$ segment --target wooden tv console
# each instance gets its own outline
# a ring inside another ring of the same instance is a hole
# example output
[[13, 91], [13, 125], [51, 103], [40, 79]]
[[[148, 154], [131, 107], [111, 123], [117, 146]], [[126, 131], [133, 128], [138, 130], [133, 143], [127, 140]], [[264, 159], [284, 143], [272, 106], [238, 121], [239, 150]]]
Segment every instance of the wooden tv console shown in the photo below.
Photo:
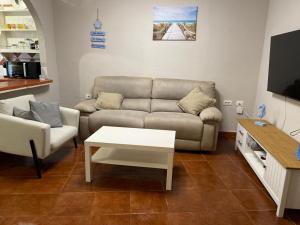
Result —
[[[298, 143], [288, 135], [266, 121], [266, 126], [263, 127], [255, 125], [255, 120], [247, 119], [240, 119], [238, 122], [235, 147], [240, 151], [269, 193], [277, 205], [277, 210], [276, 215], [279, 217], [283, 217], [285, 208], [300, 209], [300, 161], [297, 160], [296, 153]], [[246, 139], [250, 137], [257, 143], [261, 151], [255, 151], [249, 147]]]

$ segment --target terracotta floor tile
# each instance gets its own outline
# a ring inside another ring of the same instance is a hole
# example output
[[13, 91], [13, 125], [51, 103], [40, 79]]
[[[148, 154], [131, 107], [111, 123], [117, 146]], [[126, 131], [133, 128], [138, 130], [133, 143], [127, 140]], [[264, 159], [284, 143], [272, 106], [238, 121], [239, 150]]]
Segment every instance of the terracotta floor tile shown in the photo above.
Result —
[[126, 214], [128, 215], [101, 215], [95, 216], [91, 218], [91, 225], [130, 225], [130, 214]]
[[172, 190], [175, 191], [185, 190], [190, 189], [194, 189], [196, 187], [195, 183], [192, 178], [191, 175], [185, 174], [187, 175], [183, 175], [173, 176], [172, 183]]
[[170, 212], [194, 212], [202, 210], [203, 206], [201, 196], [198, 190], [197, 191], [193, 190], [184, 190], [179, 192], [177, 191], [167, 192], [166, 194], [166, 198], [168, 210]]
[[295, 224], [300, 225], [300, 210], [289, 209], [285, 211], [285, 216], [292, 220]]
[[32, 165], [21, 165], [21, 163], [17, 163], [19, 164], [15, 164], [8, 167], [0, 170], [0, 176], [7, 177], [27, 177], [36, 178], [36, 171], [34, 166]]
[[227, 213], [240, 212], [244, 210], [241, 204], [231, 192], [232, 191], [226, 190], [210, 190], [208, 191], [199, 191], [201, 207], [201, 212], [206, 213], [208, 213], [212, 211], [216, 211], [221, 212], [226, 211]]
[[243, 169], [242, 171], [237, 165], [235, 165], [233, 161], [209, 161], [209, 164], [210, 166], [213, 170], [215, 172], [218, 174], [235, 173], [243, 173]]
[[213, 210], [203, 216], [205, 218], [206, 224], [207, 225], [255, 225], [249, 216], [244, 212], [237, 212], [229, 213], [225, 211], [219, 212], [221, 211], [215, 211]]
[[70, 165], [60, 164], [52, 163], [54, 164], [49, 164], [44, 166], [43, 171], [43, 176], [66, 176], [70, 175], [74, 167], [74, 165]]
[[[43, 217], [39, 218], [38, 222], [42, 224], [41, 225], [79, 225], [89, 225], [91, 224], [91, 220], [90, 217], [78, 216], [52, 216], [48, 217]], [[36, 225], [35, 222], [34, 225]]]
[[255, 189], [259, 188], [257, 186], [247, 174], [243, 173], [239, 173], [227, 171], [226, 173], [218, 173], [218, 175], [227, 188], [232, 189]]
[[201, 217], [199, 212], [191, 213], [187, 212], [189, 213], [168, 213], [167, 216], [167, 225], [207, 225], [207, 222], [205, 218]]
[[188, 174], [186, 169], [183, 163], [183, 161], [174, 161], [173, 170], [173, 176], [187, 176]]
[[166, 214], [131, 214], [130, 218], [131, 220], [131, 225], [167, 225], [168, 218]]
[[59, 176], [55, 177], [45, 177], [41, 179], [33, 178], [35, 179], [29, 178], [22, 179], [23, 183], [18, 185], [15, 189], [13, 193], [22, 194], [54, 194], [59, 193], [62, 189], [67, 180], [67, 177], [64, 177]]
[[92, 215], [110, 214], [129, 213], [130, 211], [130, 193], [128, 192], [99, 192], [95, 194], [95, 200], [93, 204], [92, 211]]
[[183, 161], [183, 164], [189, 174], [214, 174], [214, 172], [211, 167], [208, 163], [209, 162], [203, 161]]
[[56, 203], [50, 213], [50, 215], [55, 216], [89, 216], [91, 213], [92, 205], [94, 201], [95, 195], [94, 193], [63, 193], [58, 196]]
[[94, 178], [92, 183], [85, 183], [84, 158], [83, 144], [80, 144], [78, 150], [74, 149], [72, 142], [68, 143], [60, 150], [44, 161], [45, 169], [43, 178], [37, 180], [32, 158], [22, 157], [0, 153], [0, 225], [7, 225], [34, 225], [93, 225], [130, 225], [145, 225], [149, 224], [184, 225], [276, 225], [300, 224], [300, 210], [286, 210], [285, 219], [276, 219], [275, 212], [276, 206], [267, 194], [262, 185], [247, 163], [240, 154], [234, 150], [234, 140], [219, 139], [217, 152], [203, 152], [199, 153], [183, 151], [175, 152], [173, 176], [173, 191], [165, 191], [166, 170], [99, 164], [93, 164]]
[[231, 160], [230, 155], [229, 153], [228, 155], [228, 151], [221, 151], [217, 149], [216, 151], [212, 152], [208, 152], [203, 155], [205, 160], [210, 161], [229, 161]]
[[265, 224], [272, 225], [293, 225], [294, 223], [290, 220], [286, 218], [278, 218], [276, 215], [276, 211], [248, 211], [247, 213], [249, 214], [254, 223], [254, 224], [259, 225], [267, 225]]
[[202, 152], [182, 151], [176, 151], [175, 154], [175, 158], [177, 158], [179, 160], [198, 160], [202, 161], [207, 159], [204, 158], [204, 154]]
[[70, 176], [68, 180], [67, 180], [63, 190], [63, 192], [91, 192], [92, 190], [92, 184], [94, 183], [88, 183], [85, 181], [85, 177], [82, 175], [74, 175]]
[[0, 194], [6, 194], [13, 193], [16, 189], [17, 188], [25, 182], [28, 178], [16, 177], [0, 177]]
[[245, 209], [250, 210], [272, 210], [276, 209], [276, 205], [270, 197], [262, 191], [258, 189], [257, 190], [253, 189], [249, 190], [232, 190], [233, 194], [237, 197], [240, 202], [244, 207]]
[[55, 203], [57, 196], [55, 195], [50, 195], [42, 194], [44, 195], [37, 194], [39, 195], [11, 195], [7, 197], [6, 195], [4, 198], [5, 200], [0, 202], [0, 216], [25, 216], [23, 217], [30, 216], [38, 216], [45, 215], [49, 213], [50, 209], [52, 209]]
[[42, 220], [38, 217], [8, 217], [4, 218], [4, 216], [2, 220], [0, 218], [0, 224], [3, 225], [46, 225], [45, 221], [40, 221]]
[[154, 213], [167, 211], [167, 206], [165, 198], [165, 193], [163, 192], [131, 192], [130, 195], [130, 209], [131, 213]]
[[215, 174], [193, 174], [191, 175], [190, 175], [195, 185], [198, 189], [210, 191], [211, 190], [219, 190], [226, 189], [226, 187], [219, 177]]

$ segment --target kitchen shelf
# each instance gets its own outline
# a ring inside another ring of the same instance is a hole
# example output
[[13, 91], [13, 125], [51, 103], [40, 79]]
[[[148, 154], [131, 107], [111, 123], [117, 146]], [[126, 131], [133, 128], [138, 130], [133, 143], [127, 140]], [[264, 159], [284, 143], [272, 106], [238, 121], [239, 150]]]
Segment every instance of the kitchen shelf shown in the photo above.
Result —
[[5, 48], [4, 49], [0, 49], [0, 53], [36, 53], [36, 54], [41, 52], [39, 50], [29, 49], [19, 49], [15, 48], [13, 49], [7, 48], [9, 49]]
[[38, 30], [34, 29], [0, 29], [1, 32], [35, 32]]
[[27, 9], [0, 9], [0, 12], [5, 12], [3, 13], [8, 12], [29, 12], [29, 10]]

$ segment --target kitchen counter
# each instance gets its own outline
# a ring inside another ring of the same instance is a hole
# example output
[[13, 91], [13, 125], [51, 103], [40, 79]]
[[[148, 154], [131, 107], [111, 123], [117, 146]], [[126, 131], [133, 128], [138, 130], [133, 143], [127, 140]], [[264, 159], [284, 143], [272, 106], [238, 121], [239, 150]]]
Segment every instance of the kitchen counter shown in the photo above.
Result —
[[5, 78], [1, 78], [0, 81], [0, 94], [2, 93], [13, 92], [11, 91], [21, 90], [38, 87], [50, 85], [53, 81], [48, 79], [47, 80], [31, 79], [23, 79]]

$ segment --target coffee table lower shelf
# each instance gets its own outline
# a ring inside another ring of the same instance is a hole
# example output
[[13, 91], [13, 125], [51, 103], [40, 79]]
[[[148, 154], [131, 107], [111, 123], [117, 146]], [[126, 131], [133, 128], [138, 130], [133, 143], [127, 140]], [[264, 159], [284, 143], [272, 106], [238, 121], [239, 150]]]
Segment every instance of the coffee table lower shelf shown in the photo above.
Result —
[[151, 168], [164, 169], [168, 169], [168, 158], [167, 154], [159, 152], [145, 151], [134, 150], [128, 149], [122, 149], [103, 147], [98, 149], [96, 153], [93, 154], [92, 158], [92, 162], [97, 163], [109, 164], [118, 165], [129, 166], [142, 167]]

